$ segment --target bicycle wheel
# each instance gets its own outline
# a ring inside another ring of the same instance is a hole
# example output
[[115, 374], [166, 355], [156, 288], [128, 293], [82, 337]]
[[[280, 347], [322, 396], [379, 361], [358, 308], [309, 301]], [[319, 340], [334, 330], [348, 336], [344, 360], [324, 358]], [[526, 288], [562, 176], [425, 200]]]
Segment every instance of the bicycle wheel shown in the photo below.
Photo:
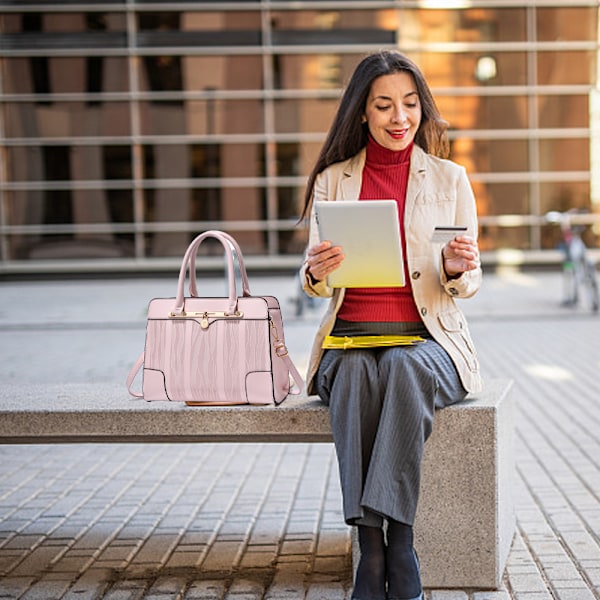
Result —
[[597, 274], [595, 266], [591, 261], [587, 260], [585, 263], [584, 283], [585, 293], [587, 294], [591, 309], [594, 312], [598, 312], [600, 307], [599, 288]]

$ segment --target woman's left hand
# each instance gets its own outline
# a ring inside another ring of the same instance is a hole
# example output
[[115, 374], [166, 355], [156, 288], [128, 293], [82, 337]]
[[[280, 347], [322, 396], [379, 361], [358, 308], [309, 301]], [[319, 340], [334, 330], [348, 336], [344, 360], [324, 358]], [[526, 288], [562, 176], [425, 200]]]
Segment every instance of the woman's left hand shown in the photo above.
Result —
[[457, 236], [443, 247], [442, 252], [444, 267], [447, 276], [452, 277], [459, 276], [461, 273], [474, 270], [480, 267], [480, 258], [478, 246], [476, 240], [468, 236]]

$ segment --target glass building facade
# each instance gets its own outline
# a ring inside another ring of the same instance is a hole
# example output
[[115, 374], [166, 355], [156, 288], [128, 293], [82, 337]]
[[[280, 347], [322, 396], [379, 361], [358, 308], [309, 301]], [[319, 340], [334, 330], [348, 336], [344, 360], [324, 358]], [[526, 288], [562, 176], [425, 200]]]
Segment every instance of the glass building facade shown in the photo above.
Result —
[[514, 249], [525, 257], [542, 256], [557, 246], [559, 232], [542, 221], [546, 210], [581, 209], [588, 244], [597, 246], [600, 239], [600, 192], [593, 165], [600, 161], [597, 140], [600, 127], [600, 102], [596, 101], [598, 81], [598, 1], [434, 0], [261, 0], [181, 1], [133, 0], [0, 1], [0, 272], [15, 272], [90, 269], [160, 268], [179, 259], [193, 235], [207, 229], [225, 229], [238, 239], [250, 266], [293, 267], [299, 264], [307, 233], [298, 223], [306, 177], [324, 139], [343, 88], [356, 64], [365, 54], [383, 48], [400, 48], [422, 67], [444, 117], [450, 122], [451, 158], [467, 167], [478, 200], [482, 248], [491, 254]]

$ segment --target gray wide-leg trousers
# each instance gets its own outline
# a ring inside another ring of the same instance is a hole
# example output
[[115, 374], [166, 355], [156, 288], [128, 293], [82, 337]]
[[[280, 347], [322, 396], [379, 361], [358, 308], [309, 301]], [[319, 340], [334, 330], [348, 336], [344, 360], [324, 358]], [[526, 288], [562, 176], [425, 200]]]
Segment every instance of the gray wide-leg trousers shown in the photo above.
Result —
[[443, 348], [431, 338], [424, 343], [413, 346], [325, 351], [317, 376], [317, 389], [322, 400], [329, 405], [332, 430], [338, 459], [345, 519], [348, 524], [358, 525], [381, 526], [384, 517], [412, 525], [415, 518], [419, 492], [421, 467], [424, 445], [432, 430], [434, 411], [462, 400], [466, 394], [453, 363]]

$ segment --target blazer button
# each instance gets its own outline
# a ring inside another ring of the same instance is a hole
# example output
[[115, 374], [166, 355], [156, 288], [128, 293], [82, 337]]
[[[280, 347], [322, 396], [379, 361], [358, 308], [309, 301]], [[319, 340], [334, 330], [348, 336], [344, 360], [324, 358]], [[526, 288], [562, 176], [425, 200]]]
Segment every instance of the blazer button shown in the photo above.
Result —
[[419, 271], [413, 271], [411, 275], [414, 280], [416, 280], [420, 278], [421, 274]]
[[420, 312], [422, 316], [426, 316], [428, 311], [426, 307], [422, 307], [420, 311]]
[[454, 296], [456, 296], [460, 293], [459, 292], [456, 287], [450, 287], [449, 290], [450, 294]]

